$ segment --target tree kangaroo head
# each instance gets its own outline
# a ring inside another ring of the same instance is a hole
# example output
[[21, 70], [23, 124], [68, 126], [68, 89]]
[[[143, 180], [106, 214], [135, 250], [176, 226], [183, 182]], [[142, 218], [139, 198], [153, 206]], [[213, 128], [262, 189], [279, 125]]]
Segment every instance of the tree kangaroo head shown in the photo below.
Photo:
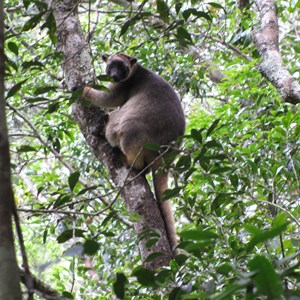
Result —
[[106, 74], [112, 77], [115, 83], [116, 82], [120, 82], [125, 81], [131, 77], [134, 72], [136, 66], [137, 60], [135, 57], [133, 57], [126, 55], [122, 53], [118, 53], [110, 56], [106, 54], [102, 54], [102, 58], [106, 63]]

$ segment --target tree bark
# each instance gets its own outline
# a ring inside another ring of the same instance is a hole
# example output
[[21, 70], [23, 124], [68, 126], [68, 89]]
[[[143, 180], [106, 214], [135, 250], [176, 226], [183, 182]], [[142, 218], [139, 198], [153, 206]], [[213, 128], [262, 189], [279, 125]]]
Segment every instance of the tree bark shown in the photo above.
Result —
[[[94, 152], [96, 157], [106, 165], [113, 180], [116, 186], [120, 188], [120, 192], [129, 212], [134, 213], [138, 213], [141, 217], [140, 221], [134, 224], [135, 229], [138, 237], [144, 232], [148, 230], [156, 232], [160, 237], [157, 243], [147, 248], [146, 242], [149, 238], [141, 239], [139, 242], [140, 253], [145, 267], [154, 270], [164, 265], [168, 265], [172, 257], [172, 252], [168, 240], [163, 220], [157, 203], [144, 176], [137, 176], [137, 173], [132, 171], [128, 174], [129, 170], [120, 162], [115, 159], [110, 146], [107, 142], [104, 137], [96, 137], [91, 133], [96, 126], [100, 132], [99, 123], [105, 112], [99, 108], [94, 106], [86, 107], [79, 100], [73, 107], [73, 115], [81, 130], [88, 144]], [[78, 17], [77, 8], [77, 1], [67, 0], [62, 1], [45, 1], [52, 4], [52, 8], [57, 27], [58, 45], [58, 49], [64, 52], [64, 60], [63, 67], [68, 88], [70, 89], [79, 85], [83, 82], [91, 82], [94, 76], [92, 69], [91, 59]], [[150, 253], [161, 252], [160, 256], [149, 262], [145, 262]]]
[[282, 60], [279, 49], [279, 33], [278, 22], [275, 3], [271, 0], [256, 0], [255, 2], [259, 12], [261, 27], [253, 31], [253, 39], [255, 44], [262, 59], [259, 68], [261, 72], [276, 88], [284, 101], [295, 104], [300, 102], [300, 85], [289, 73]]
[[4, 24], [3, 1], [0, 1], [0, 300], [15, 300], [22, 299], [20, 284], [19, 272], [16, 259], [12, 227], [12, 207], [14, 199], [11, 182], [10, 163], [9, 146], [7, 130], [5, 110], [4, 87]]

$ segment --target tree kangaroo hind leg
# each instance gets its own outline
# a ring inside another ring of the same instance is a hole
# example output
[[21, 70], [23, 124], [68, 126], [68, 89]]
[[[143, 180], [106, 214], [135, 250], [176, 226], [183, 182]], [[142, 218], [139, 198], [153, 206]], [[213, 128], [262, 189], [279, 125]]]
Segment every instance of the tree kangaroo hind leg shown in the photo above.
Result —
[[135, 132], [124, 132], [121, 134], [120, 141], [120, 148], [126, 157], [128, 167], [132, 167], [137, 170], [141, 170], [145, 167], [144, 150], [142, 145], [140, 142], [138, 134]]

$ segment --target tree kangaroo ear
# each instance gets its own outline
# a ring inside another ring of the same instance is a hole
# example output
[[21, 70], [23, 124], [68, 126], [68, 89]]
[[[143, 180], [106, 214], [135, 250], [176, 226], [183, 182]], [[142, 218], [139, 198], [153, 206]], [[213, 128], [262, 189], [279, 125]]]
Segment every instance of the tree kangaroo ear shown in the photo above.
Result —
[[101, 56], [103, 61], [106, 62], [107, 62], [107, 61], [109, 57], [109, 55], [105, 54], [104, 54]]
[[134, 57], [130, 57], [129, 61], [131, 66], [133, 66], [137, 61], [138, 60]]

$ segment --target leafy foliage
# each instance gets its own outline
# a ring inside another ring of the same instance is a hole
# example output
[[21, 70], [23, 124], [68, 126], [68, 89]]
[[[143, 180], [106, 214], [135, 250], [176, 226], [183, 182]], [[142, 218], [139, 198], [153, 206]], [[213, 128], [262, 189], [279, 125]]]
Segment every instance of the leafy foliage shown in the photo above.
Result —
[[[255, 7], [251, 4], [246, 14], [236, 9], [234, 1], [220, 1], [212, 2], [160, 0], [132, 2], [128, 9], [106, 1], [89, 12], [89, 5], [81, 2], [79, 9], [83, 28], [88, 35], [97, 76], [105, 73], [99, 61], [99, 53], [122, 51], [135, 55], [141, 64], [150, 68], [171, 82], [179, 93], [188, 116], [188, 127], [180, 154], [173, 167], [174, 181], [164, 196], [173, 200], [180, 239], [181, 254], [172, 261], [169, 267], [155, 273], [141, 267], [137, 244], [143, 237], [135, 237], [129, 225], [139, 217], [127, 213], [121, 201], [115, 201], [117, 193], [101, 163], [96, 161], [70, 116], [70, 106], [74, 99], [66, 89], [61, 67], [64, 58], [56, 51], [55, 20], [43, 2], [26, 0], [21, 2], [5, 0], [7, 29], [6, 34], [6, 94], [15, 190], [21, 215], [27, 250], [32, 270], [56, 289], [75, 299], [109, 299], [115, 296], [121, 299], [299, 299], [299, 245], [300, 157], [299, 153], [300, 119], [299, 107], [282, 103], [277, 92], [260, 74], [257, 68], [258, 57], [250, 38], [250, 31], [257, 21]], [[299, 32], [296, 22], [298, 15], [299, 1], [277, 1], [278, 11], [284, 33], [281, 41], [282, 51], [291, 74], [299, 78], [299, 46], [295, 37]], [[146, 233], [152, 244], [158, 240], [157, 233]], [[93, 269], [96, 273], [96, 278], [89, 274]], [[113, 201], [113, 206], [108, 208], [106, 204]], [[108, 78], [98, 76], [100, 82]], [[148, 148], [158, 147], [149, 143]]]

